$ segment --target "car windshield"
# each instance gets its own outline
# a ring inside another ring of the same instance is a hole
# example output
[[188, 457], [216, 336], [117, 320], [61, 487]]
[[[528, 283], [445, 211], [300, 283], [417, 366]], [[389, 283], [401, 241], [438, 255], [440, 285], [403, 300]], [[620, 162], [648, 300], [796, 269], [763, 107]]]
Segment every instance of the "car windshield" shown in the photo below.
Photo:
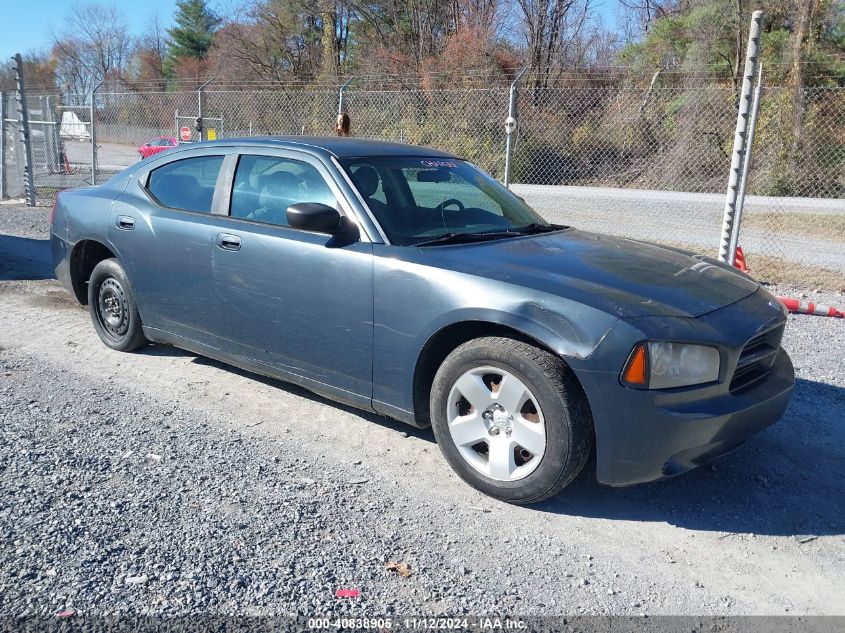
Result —
[[420, 157], [380, 157], [343, 161], [343, 166], [391, 242], [398, 245], [458, 242], [476, 239], [493, 239], [559, 228], [550, 225], [517, 196], [492, 178], [463, 160]]

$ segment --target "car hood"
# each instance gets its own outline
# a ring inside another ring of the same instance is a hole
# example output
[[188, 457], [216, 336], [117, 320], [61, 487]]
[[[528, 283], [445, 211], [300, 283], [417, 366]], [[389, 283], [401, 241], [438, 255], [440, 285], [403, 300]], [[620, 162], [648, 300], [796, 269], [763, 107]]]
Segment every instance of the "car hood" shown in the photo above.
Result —
[[748, 277], [718, 262], [671, 249], [637, 241], [567, 229], [555, 233], [464, 244], [427, 247], [422, 250], [446, 267], [572, 299], [622, 318], [655, 315], [689, 317], [701, 316], [747, 297], [758, 289], [758, 284]]

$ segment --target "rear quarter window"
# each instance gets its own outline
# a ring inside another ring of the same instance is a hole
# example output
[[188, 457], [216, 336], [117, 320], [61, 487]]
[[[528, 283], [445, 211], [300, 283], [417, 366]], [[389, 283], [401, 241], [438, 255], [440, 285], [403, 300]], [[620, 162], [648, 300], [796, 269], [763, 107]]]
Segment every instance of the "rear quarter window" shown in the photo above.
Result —
[[148, 180], [147, 189], [161, 205], [176, 209], [206, 213], [210, 213], [217, 180], [223, 161], [223, 156], [203, 156], [183, 159], [171, 162], [151, 171]]

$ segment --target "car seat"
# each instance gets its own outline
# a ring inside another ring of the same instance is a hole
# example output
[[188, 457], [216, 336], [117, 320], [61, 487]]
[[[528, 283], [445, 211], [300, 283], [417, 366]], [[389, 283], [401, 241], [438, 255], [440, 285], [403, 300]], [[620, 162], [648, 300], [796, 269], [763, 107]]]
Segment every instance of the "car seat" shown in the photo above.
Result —
[[353, 171], [353, 180], [362, 196], [369, 207], [383, 219], [388, 207], [382, 202], [372, 197], [379, 188], [380, 177], [376, 169], [368, 165], [364, 165]]
[[259, 197], [260, 217], [262, 221], [283, 225], [287, 224], [286, 212], [289, 205], [298, 202], [299, 181], [294, 175], [288, 172], [280, 171], [262, 177], [262, 189]]

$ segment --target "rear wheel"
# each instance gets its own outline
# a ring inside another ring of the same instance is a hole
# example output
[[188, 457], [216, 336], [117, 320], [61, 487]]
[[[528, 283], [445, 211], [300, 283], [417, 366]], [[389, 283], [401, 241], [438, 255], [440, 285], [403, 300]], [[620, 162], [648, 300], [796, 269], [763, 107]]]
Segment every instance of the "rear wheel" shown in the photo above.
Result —
[[509, 338], [491, 337], [473, 340], [458, 347], [443, 362], [433, 381], [430, 405], [433, 429], [442, 452], [453, 469], [470, 485], [492, 496], [513, 503], [534, 503], [557, 494], [579, 474], [587, 460], [592, 444], [592, 422], [584, 394], [566, 366], [559, 358], [533, 345]]
[[100, 338], [108, 347], [120, 351], [132, 351], [146, 344], [147, 340], [143, 333], [141, 321], [128, 278], [118, 260], [113, 258], [102, 261], [96, 265], [91, 274], [88, 285], [88, 307], [95, 330]]

